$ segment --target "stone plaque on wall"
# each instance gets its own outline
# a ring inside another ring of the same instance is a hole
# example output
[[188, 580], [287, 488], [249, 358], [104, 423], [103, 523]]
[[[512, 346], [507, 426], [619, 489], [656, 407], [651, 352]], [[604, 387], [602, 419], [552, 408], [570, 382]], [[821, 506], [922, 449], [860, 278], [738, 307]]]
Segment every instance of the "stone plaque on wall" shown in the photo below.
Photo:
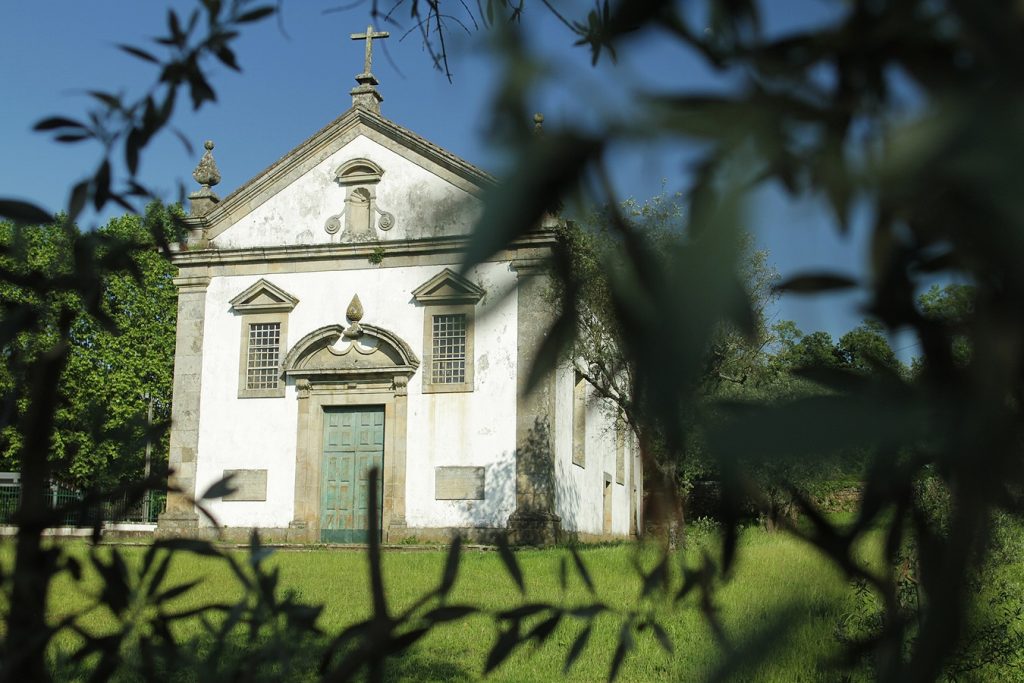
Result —
[[435, 467], [435, 500], [484, 500], [485, 467], [454, 466]]
[[230, 485], [236, 491], [222, 497], [224, 501], [265, 501], [267, 488], [267, 469], [252, 470], [248, 469], [239, 469], [237, 470], [223, 470], [223, 476], [233, 476]]

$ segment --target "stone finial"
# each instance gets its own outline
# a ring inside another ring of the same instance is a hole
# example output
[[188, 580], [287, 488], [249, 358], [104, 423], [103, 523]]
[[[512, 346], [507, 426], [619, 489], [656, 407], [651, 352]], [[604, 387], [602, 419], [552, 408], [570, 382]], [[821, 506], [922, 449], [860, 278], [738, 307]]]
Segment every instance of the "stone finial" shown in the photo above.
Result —
[[342, 332], [344, 337], [350, 339], [355, 339], [359, 337], [364, 333], [358, 322], [363, 318], [364, 312], [361, 302], [357, 294], [355, 294], [346, 311], [346, 316], [351, 325]]
[[378, 82], [372, 73], [372, 40], [390, 37], [387, 31], [374, 32], [372, 25], [368, 25], [364, 34], [350, 33], [351, 40], [366, 40], [363, 72], [355, 77], [358, 85], [349, 92], [352, 97], [352, 106], [365, 109], [380, 114], [380, 104], [383, 98], [376, 89]]
[[533, 118], [534, 124], [534, 129], [533, 131], [535, 135], [543, 135], [543, 126], [544, 118], [543, 114], [538, 112], [534, 114]]
[[204, 142], [205, 151], [192, 175], [195, 180], [201, 185], [200, 189], [190, 194], [190, 214], [194, 216], [202, 216], [209, 212], [219, 201], [219, 197], [210, 189], [221, 181], [220, 173], [213, 156], [214, 143], [211, 139]]

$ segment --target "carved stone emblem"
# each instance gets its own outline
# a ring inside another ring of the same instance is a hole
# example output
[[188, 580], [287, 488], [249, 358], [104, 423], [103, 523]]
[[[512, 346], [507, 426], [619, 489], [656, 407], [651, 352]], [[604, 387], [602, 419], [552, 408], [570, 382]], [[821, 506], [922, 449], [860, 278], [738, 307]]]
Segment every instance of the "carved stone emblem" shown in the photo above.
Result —
[[376, 187], [385, 171], [372, 161], [360, 158], [350, 160], [338, 168], [335, 173], [335, 181], [346, 188], [345, 204], [342, 211], [329, 217], [323, 227], [330, 236], [341, 232], [341, 242], [365, 242], [378, 240], [377, 230], [388, 231], [396, 224], [394, 215], [380, 208], [376, 202]]

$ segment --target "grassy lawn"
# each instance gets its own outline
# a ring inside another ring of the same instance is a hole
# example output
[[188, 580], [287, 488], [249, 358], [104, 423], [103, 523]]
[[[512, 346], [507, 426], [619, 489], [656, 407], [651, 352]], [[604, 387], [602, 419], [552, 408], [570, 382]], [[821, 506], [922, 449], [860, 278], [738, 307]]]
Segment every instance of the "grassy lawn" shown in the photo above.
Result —
[[[719, 611], [729, 637], [737, 643], [767, 631], [772, 642], [754, 642], [753, 650], [772, 654], [755, 668], [737, 672], [739, 679], [765, 681], [836, 680], [837, 672], [828, 668], [829, 657], [837, 652], [836, 625], [856, 600], [849, 585], [833, 568], [791, 537], [748, 528], [742, 535], [740, 559], [734, 574], [718, 593]], [[585, 548], [579, 551], [589, 569], [601, 600], [617, 610], [653, 609], [676, 647], [671, 655], [665, 652], [648, 630], [637, 634], [636, 647], [622, 666], [619, 681], [702, 680], [723, 663], [722, 655], [692, 596], [674, 606], [665, 597], [639, 604], [640, 580], [634, 565], [652, 566], [656, 553], [622, 545]], [[310, 549], [278, 551], [266, 562], [281, 569], [281, 591], [292, 591], [305, 602], [325, 605], [318, 625], [330, 635], [370, 615], [370, 593], [364, 553], [345, 550]], [[440, 626], [389, 665], [390, 680], [478, 680], [482, 675], [486, 658], [498, 633], [490, 617], [478, 616]], [[567, 676], [561, 673], [565, 657], [584, 623], [565, 619], [542, 647], [526, 645], [488, 676], [494, 681], [605, 680], [622, 623], [620, 617], [608, 614], [598, 617], [588, 645]], [[525, 601], [495, 552], [464, 552], [459, 576], [449, 601], [495, 610], [516, 607]], [[384, 558], [386, 589], [392, 612], [407, 606], [441, 578], [446, 553], [438, 551], [388, 552]], [[583, 580], [570, 569], [567, 591], [561, 591], [560, 563], [571, 554], [564, 549], [517, 552], [527, 583], [526, 601], [547, 601], [572, 606], [591, 601]], [[182, 554], [173, 560], [166, 587], [201, 578], [199, 586], [174, 601], [174, 607], [184, 609], [213, 601], [237, 599], [242, 593], [232, 573], [219, 561]], [[80, 585], [63, 576], [50, 592], [54, 620], [87, 607], [101, 582], [88, 572]], [[185, 623], [178, 635], [200, 649], [205, 647], [199, 622]], [[94, 611], [82, 622], [94, 633], [110, 627], [110, 616]], [[71, 649], [73, 635], [59, 637], [53, 649], [56, 662]], [[121, 548], [129, 564], [140, 562], [146, 548]], [[65, 546], [83, 559], [89, 554], [85, 544]], [[1, 556], [9, 564], [11, 549], [5, 545]], [[878, 551], [874, 545], [864, 548], [865, 557]], [[698, 551], [691, 548], [688, 559], [695, 560]]]

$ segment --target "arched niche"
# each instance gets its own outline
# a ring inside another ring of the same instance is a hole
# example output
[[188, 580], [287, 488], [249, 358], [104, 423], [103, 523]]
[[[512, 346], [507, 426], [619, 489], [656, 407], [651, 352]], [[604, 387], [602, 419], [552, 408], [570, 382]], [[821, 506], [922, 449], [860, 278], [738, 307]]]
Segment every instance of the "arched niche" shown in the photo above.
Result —
[[333, 407], [384, 407], [384, 426], [383, 502], [381, 520], [381, 530], [384, 542], [396, 542], [405, 537], [407, 412], [407, 386], [409, 377], [417, 371], [420, 361], [406, 342], [390, 331], [370, 324], [346, 326], [334, 324], [316, 330], [299, 340], [287, 355], [283, 364], [283, 373], [287, 381], [295, 385], [298, 405], [294, 515], [291, 524], [296, 536], [315, 542], [321, 540], [320, 517], [325, 409]]
[[299, 340], [286, 356], [282, 368], [286, 379], [306, 379], [319, 382], [335, 380], [350, 383], [358, 378], [370, 378], [391, 379], [398, 377], [408, 378], [418, 369], [420, 362], [408, 344], [395, 334], [383, 328], [368, 324], [359, 325], [359, 335], [354, 338], [346, 337], [346, 326], [334, 324], [316, 330]]

